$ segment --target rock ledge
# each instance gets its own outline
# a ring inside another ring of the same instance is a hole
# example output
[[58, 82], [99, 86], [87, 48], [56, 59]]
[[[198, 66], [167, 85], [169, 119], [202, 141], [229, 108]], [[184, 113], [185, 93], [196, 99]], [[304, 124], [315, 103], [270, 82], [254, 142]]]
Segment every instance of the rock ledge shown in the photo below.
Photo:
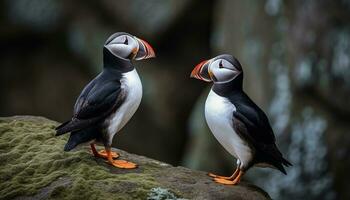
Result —
[[110, 167], [104, 160], [95, 158], [90, 154], [88, 148], [81, 148], [71, 152], [64, 152], [63, 147], [68, 136], [54, 137], [54, 128], [58, 123], [42, 117], [26, 116], [16, 116], [12, 117], [0, 118], [0, 199], [237, 199], [270, 199], [267, 193], [255, 186], [244, 182], [236, 186], [223, 186], [212, 182], [205, 172], [196, 171], [181, 167], [174, 167], [168, 164], [144, 157], [117, 150], [123, 158], [130, 160], [139, 164], [139, 168], [132, 170], [123, 170]]

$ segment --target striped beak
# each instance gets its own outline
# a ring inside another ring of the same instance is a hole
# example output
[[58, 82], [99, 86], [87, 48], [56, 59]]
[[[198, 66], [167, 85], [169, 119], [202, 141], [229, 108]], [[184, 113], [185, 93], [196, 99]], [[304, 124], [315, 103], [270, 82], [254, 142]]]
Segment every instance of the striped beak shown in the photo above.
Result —
[[134, 59], [137, 60], [141, 60], [150, 58], [154, 58], [155, 57], [155, 53], [151, 45], [147, 42], [141, 39], [135, 37], [139, 44], [139, 48], [136, 53]]
[[210, 82], [212, 81], [210, 74], [211, 74], [210, 69], [209, 71], [209, 66], [210, 60], [205, 60], [196, 65], [195, 67], [192, 71], [190, 76], [191, 78], [195, 78], [203, 81]]

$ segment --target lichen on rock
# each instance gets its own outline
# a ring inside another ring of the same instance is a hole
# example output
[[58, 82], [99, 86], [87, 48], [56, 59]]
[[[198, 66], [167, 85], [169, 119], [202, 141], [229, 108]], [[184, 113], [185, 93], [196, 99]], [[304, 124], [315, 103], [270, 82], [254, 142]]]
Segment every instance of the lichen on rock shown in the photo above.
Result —
[[200, 172], [181, 167], [176, 167], [141, 156], [130, 154], [120, 150], [121, 157], [139, 164], [137, 169], [129, 170], [117, 169], [109, 165], [102, 159], [93, 157], [87, 147], [81, 147], [71, 152], [64, 152], [63, 148], [68, 136], [56, 137], [54, 129], [58, 123], [41, 117], [18, 116], [7, 118], [0, 118], [0, 199], [148, 199], [223, 199], [227, 198], [244, 199], [269, 199], [268, 195], [259, 188], [244, 183], [233, 187], [215, 184], [208, 178], [204, 172]]
[[[147, 200], [170, 200], [168, 199], [181, 200], [176, 195], [167, 189], [162, 188], [160, 187], [156, 187], [151, 189], [149, 194], [148, 195]], [[183, 200], [185, 199], [180, 198]]]

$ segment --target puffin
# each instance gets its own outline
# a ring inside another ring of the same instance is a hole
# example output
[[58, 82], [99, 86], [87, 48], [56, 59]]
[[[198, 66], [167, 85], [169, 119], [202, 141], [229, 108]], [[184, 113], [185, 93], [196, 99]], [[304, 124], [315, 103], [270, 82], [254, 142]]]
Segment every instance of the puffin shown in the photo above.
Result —
[[268, 167], [276, 169], [287, 175], [284, 165], [287, 167], [292, 165], [289, 161], [285, 159], [276, 145], [276, 139], [272, 128], [266, 115], [263, 110], [256, 105], [243, 90], [243, 70], [239, 61], [231, 55], [227, 54], [223, 54], [201, 62], [193, 69], [190, 76], [197, 79], [207, 82], [213, 82], [212, 87], [207, 97], [205, 104], [205, 118], [209, 128], [218, 141], [230, 154], [236, 158], [236, 169], [230, 177], [216, 175], [211, 173], [207, 174], [217, 183], [228, 185], [234, 185], [238, 184], [245, 172], [254, 166], [261, 167]]
[[[139, 38], [128, 33], [122, 32], [118, 32], [111, 35], [106, 41], [103, 47], [103, 70], [90, 82], [84, 88], [76, 101], [71, 119], [55, 128], [57, 136], [70, 132], [70, 136], [64, 147], [64, 151], [69, 151], [82, 144], [90, 144], [91, 150], [94, 156], [106, 159], [108, 163], [115, 167], [125, 169], [132, 169], [137, 167], [137, 164], [124, 160], [117, 159], [120, 155], [116, 152], [112, 152], [111, 148], [113, 137], [124, 127], [134, 114], [138, 108], [142, 97], [142, 84], [135, 68], [131, 61], [134, 60], [141, 60], [155, 57], [154, 51], [150, 44]], [[97, 151], [95, 144], [100, 144], [104, 146], [104, 150]]]

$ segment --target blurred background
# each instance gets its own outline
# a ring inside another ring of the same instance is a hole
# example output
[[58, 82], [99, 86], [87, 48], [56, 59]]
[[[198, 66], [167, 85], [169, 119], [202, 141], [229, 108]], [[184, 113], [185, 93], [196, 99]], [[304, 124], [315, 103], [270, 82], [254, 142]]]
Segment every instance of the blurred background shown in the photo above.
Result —
[[102, 45], [111, 33], [122, 31], [128, 32], [146, 40], [155, 48], [157, 59], [134, 62], [144, 86], [144, 96], [139, 109], [129, 123], [114, 140], [115, 147], [170, 163], [225, 175], [231, 174], [235, 167], [235, 160], [222, 148], [209, 131], [204, 120], [204, 102], [211, 85], [189, 78], [190, 71], [202, 60], [223, 53], [230, 53], [239, 59], [245, 72], [244, 88], [249, 95], [268, 115], [274, 129], [280, 149], [293, 164], [286, 176], [275, 170], [254, 168], [244, 178], [263, 188], [275, 199], [350, 199], [349, 183], [350, 151], [350, 8], [350, 0], [208, 0], [147, 0], [102, 0], [98, 1], [86, 0], [2, 0], [0, 18], [0, 116], [23, 115], [39, 115], [62, 122], [70, 118], [75, 100], [84, 86], [102, 70]]

